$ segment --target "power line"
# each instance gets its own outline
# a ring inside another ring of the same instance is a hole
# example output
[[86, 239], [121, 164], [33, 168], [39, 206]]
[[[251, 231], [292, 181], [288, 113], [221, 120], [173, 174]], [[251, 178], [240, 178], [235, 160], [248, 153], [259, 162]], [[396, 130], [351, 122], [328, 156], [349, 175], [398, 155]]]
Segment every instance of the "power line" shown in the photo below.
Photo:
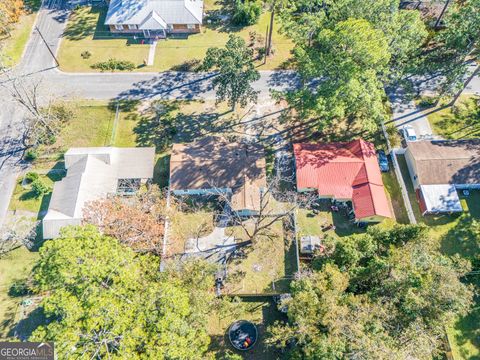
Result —
[[35, 26], [36, 31], [37, 31], [44, 43], [54, 60], [55, 60], [57, 67], [61, 65], [60, 64], [55, 55], [48, 44], [37, 26]]

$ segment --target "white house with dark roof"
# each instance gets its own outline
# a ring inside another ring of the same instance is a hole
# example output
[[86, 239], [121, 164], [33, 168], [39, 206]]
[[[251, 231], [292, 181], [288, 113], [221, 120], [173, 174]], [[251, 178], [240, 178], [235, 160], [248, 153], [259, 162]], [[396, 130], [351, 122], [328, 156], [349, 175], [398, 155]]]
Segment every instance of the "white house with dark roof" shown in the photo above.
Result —
[[116, 33], [138, 33], [142, 34], [146, 37], [165, 37], [169, 34], [176, 33], [196, 33], [200, 32], [203, 18], [203, 0], [111, 0], [109, 6], [105, 22], [105, 25], [109, 26], [111, 32]]
[[65, 155], [65, 167], [67, 171], [66, 177], [55, 183], [48, 210], [42, 222], [44, 240], [58, 237], [62, 227], [70, 225], [80, 225], [83, 217], [83, 209], [86, 203], [106, 197], [111, 194], [128, 193], [134, 192], [144, 181], [153, 178], [155, 151], [154, 147], [144, 148], [93, 147], [95, 148], [70, 148]]

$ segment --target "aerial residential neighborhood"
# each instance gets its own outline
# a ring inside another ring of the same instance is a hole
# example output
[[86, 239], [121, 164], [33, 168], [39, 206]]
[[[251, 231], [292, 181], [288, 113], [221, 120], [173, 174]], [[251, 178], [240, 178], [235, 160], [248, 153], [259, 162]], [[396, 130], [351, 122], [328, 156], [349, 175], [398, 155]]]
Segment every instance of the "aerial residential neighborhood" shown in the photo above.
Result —
[[276, 0], [2, 0], [0, 10], [0, 358], [11, 359], [420, 359], [474, 360], [480, 358], [480, 57], [480, 0], [420, 0]]

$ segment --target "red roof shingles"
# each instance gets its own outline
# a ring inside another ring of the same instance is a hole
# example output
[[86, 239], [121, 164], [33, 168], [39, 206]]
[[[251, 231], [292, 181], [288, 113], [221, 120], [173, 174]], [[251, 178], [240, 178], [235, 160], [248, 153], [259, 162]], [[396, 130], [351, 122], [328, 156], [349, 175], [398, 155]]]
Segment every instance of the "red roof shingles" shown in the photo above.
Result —
[[355, 215], [357, 220], [373, 216], [391, 217], [390, 207], [385, 192], [374, 146], [375, 145], [360, 139], [345, 143], [311, 144], [294, 144], [294, 151], [296, 163], [297, 189], [317, 188], [320, 196], [329, 196], [341, 200], [351, 199], [355, 210]]

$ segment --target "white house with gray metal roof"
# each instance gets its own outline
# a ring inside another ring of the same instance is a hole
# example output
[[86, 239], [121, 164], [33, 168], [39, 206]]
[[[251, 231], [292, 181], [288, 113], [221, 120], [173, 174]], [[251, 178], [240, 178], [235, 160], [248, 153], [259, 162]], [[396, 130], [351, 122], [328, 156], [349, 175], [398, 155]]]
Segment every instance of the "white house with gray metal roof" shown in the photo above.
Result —
[[174, 33], [198, 33], [202, 24], [203, 16], [203, 0], [111, 0], [109, 6], [105, 22], [105, 25], [109, 26], [111, 32], [116, 33], [138, 33], [142, 34], [146, 37], [165, 37], [169, 34]]
[[106, 197], [111, 194], [126, 193], [133, 193], [141, 183], [149, 179], [153, 178], [155, 151], [154, 147], [144, 148], [129, 148], [99, 147], [97, 148], [70, 148], [65, 155], [65, 167], [67, 171], [66, 177], [55, 183], [48, 210], [43, 220], [43, 239], [50, 239], [58, 237], [62, 227], [70, 225], [80, 225], [83, 217], [83, 209], [86, 203]]

